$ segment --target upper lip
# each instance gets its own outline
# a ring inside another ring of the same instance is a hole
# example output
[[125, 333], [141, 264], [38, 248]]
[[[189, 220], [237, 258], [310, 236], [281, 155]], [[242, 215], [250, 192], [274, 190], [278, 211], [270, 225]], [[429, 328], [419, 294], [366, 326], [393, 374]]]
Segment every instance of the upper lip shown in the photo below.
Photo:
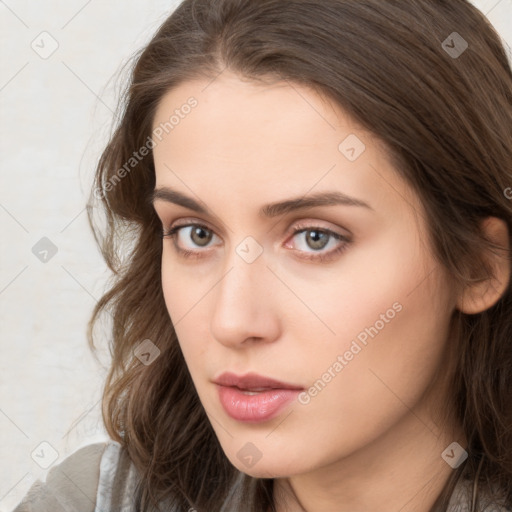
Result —
[[304, 389], [300, 386], [283, 382], [267, 377], [259, 375], [255, 373], [249, 373], [240, 376], [230, 372], [225, 372], [220, 375], [214, 382], [219, 385], [231, 387], [237, 387], [240, 389], [248, 390], [255, 389]]

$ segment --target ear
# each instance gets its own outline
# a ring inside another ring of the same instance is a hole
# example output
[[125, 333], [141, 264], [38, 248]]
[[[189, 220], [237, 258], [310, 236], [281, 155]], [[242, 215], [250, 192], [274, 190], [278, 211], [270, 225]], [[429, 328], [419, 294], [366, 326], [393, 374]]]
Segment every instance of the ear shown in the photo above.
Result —
[[510, 275], [510, 254], [509, 237], [507, 225], [503, 220], [495, 217], [488, 217], [482, 222], [481, 227], [484, 236], [497, 247], [486, 251], [484, 257], [493, 273], [491, 277], [483, 281], [468, 285], [465, 289], [463, 289], [457, 302], [457, 309], [462, 312], [468, 314], [476, 314], [485, 311], [494, 305], [501, 297], [507, 288], [509, 283]]

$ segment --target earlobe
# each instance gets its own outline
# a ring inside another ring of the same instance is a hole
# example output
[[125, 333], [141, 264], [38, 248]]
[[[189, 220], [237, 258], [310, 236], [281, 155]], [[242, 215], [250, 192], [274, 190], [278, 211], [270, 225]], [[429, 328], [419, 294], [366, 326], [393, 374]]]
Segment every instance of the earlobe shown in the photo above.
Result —
[[492, 271], [493, 275], [487, 279], [468, 285], [461, 293], [457, 302], [457, 309], [463, 313], [470, 314], [476, 314], [484, 311], [495, 305], [502, 296], [509, 285], [510, 275], [510, 250], [508, 229], [506, 223], [501, 219], [494, 217], [488, 217], [482, 223], [481, 228], [486, 238], [494, 244], [496, 248], [488, 249], [484, 257]]

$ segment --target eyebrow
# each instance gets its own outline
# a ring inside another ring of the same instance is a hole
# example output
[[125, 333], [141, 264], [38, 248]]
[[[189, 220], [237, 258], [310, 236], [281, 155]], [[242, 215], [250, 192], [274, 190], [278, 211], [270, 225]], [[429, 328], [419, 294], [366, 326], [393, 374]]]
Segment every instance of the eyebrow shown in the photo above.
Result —
[[[362, 207], [373, 211], [372, 207], [364, 201], [347, 195], [338, 191], [329, 191], [293, 198], [286, 200], [265, 205], [260, 209], [260, 215], [265, 217], [272, 218], [298, 210], [322, 206], [333, 206], [338, 205]], [[176, 204], [197, 212], [214, 216], [211, 211], [193, 198], [168, 187], [162, 187], [154, 190], [149, 200], [153, 204], [158, 200]]]

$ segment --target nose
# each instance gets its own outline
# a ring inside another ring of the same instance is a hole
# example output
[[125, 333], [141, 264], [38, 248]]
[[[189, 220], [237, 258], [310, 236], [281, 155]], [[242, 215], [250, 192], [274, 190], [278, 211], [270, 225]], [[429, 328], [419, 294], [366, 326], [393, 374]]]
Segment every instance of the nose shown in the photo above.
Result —
[[253, 342], [266, 343], [274, 341], [279, 337], [281, 327], [276, 297], [273, 292], [275, 287], [271, 282], [276, 280], [272, 273], [266, 266], [265, 259], [261, 256], [253, 263], [247, 263], [235, 253], [229, 262], [225, 275], [215, 288], [215, 293], [213, 297], [213, 312], [210, 326], [212, 334], [217, 341], [226, 346], [233, 348], [242, 348]]

